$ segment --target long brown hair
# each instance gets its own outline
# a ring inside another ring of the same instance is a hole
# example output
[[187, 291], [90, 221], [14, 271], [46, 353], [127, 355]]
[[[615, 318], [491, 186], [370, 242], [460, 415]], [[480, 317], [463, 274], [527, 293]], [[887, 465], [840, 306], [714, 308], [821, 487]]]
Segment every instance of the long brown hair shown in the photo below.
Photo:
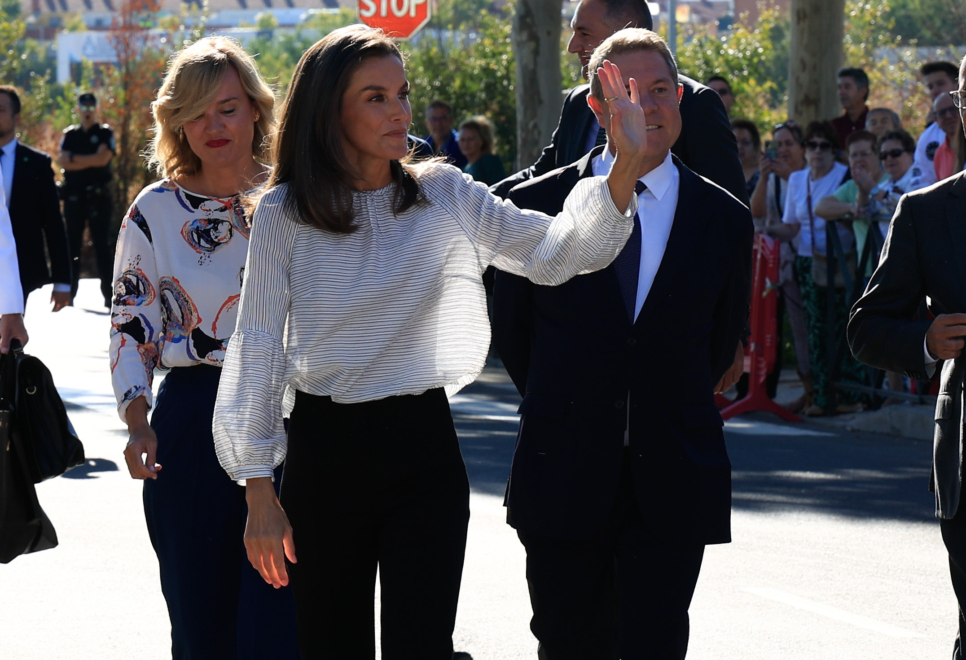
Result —
[[[297, 220], [318, 228], [338, 233], [353, 233], [356, 229], [352, 193], [353, 177], [343, 150], [340, 117], [342, 99], [353, 74], [364, 60], [373, 57], [395, 57], [403, 62], [403, 57], [397, 46], [383, 31], [359, 24], [336, 30], [317, 42], [303, 54], [296, 68], [280, 113], [279, 129], [273, 154], [274, 169], [267, 189], [287, 182], [286, 209]], [[390, 161], [390, 171], [396, 187], [394, 209], [397, 213], [405, 211], [421, 200], [420, 188], [407, 164], [409, 157], [401, 161]]]

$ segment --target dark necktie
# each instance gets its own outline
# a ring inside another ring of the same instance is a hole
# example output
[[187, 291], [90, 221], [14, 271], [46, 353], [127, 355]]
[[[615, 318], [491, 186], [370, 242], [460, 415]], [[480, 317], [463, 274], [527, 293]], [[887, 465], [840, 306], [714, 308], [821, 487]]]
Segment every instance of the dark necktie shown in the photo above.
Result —
[[[625, 246], [613, 262], [628, 316], [632, 324], [634, 324], [639, 276], [641, 248], [642, 231], [638, 212], [634, 218], [634, 228]], [[638, 181], [635, 186], [635, 193], [639, 196], [647, 188], [643, 182]]]
[[603, 126], [600, 126], [596, 138], [594, 148], [601, 146], [606, 144], [607, 140], [606, 132]]

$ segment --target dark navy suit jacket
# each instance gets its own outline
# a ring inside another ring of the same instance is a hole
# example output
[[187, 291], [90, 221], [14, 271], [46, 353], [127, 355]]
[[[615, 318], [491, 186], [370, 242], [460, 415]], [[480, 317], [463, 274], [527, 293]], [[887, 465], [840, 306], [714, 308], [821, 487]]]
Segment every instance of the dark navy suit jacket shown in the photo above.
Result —
[[[723, 438], [722, 421], [714, 402], [713, 386], [732, 364], [749, 305], [753, 225], [749, 210], [725, 190], [699, 176], [673, 158], [680, 172], [679, 201], [664, 257], [636, 323], [630, 323], [613, 266], [554, 287], [534, 285], [522, 278], [498, 272], [494, 292], [494, 341], [505, 366], [524, 399], [520, 408], [522, 416], [506, 497], [509, 523], [524, 533], [570, 539], [591, 534], [605, 521], [614, 504], [622, 467], [625, 429], [629, 420], [632, 471], [637, 498], [648, 528], [669, 542], [691, 545], [730, 541], [730, 464]], [[592, 175], [591, 158], [603, 150], [598, 147], [578, 162], [515, 187], [508, 197], [518, 206], [556, 215], [579, 178]]]

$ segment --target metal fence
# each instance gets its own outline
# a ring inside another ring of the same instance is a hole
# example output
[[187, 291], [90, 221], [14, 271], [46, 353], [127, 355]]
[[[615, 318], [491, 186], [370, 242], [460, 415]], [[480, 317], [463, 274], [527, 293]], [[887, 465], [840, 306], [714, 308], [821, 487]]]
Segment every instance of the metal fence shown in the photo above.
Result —
[[[849, 311], [865, 290], [867, 268], [871, 264], [873, 269], [877, 265], [884, 241], [878, 221], [869, 220], [869, 229], [866, 242], [857, 258], [854, 270], [850, 269], [847, 257], [838, 234], [836, 221], [826, 221], [826, 245], [832, 249], [827, 249], [827, 280], [830, 284], [827, 299], [827, 336], [828, 362], [830, 371], [826, 393], [827, 401], [826, 414], [831, 414], [837, 409], [837, 391], [857, 391], [868, 395], [868, 407], [878, 409], [886, 398], [898, 399], [923, 404], [928, 403], [935, 404], [936, 397], [926, 394], [930, 387], [930, 382], [916, 381], [916, 395], [883, 388], [885, 372], [871, 367], [865, 367], [866, 383], [858, 384], [841, 380], [841, 362], [850, 350], [845, 333], [838, 337], [835, 331], [836, 297], [832, 289], [835, 282], [835, 277], [840, 268], [846, 292], [846, 304]], [[925, 301], [921, 301], [917, 318], [927, 319]]]

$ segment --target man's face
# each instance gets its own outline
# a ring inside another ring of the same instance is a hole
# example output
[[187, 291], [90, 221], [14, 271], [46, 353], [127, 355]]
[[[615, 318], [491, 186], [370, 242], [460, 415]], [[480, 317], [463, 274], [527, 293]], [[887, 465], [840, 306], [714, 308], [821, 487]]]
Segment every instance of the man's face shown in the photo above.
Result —
[[724, 105], [726, 110], [729, 114], [735, 100], [728, 84], [720, 80], [714, 80], [707, 83], [707, 86], [716, 91], [719, 95]]
[[855, 107], [864, 103], [865, 88], [858, 87], [852, 77], [848, 76], [843, 76], [838, 79], [838, 92], [841, 105], [844, 109], [850, 109]]
[[11, 97], [5, 93], [0, 93], [0, 141], [6, 142], [10, 140], [15, 134], [16, 129], [19, 123], [20, 115], [13, 113], [13, 103]]
[[[672, 79], [670, 68], [662, 55], [655, 51], [635, 51], [614, 56], [610, 59], [619, 69], [628, 91], [630, 78], [637, 80], [640, 97], [640, 105], [644, 111], [647, 128], [647, 143], [645, 155], [645, 165], [649, 170], [658, 165], [665, 159], [668, 151], [680, 135], [682, 123], [679, 107], [681, 91], [677, 81]], [[606, 104], [594, 98], [597, 108], [593, 108], [601, 125], [610, 130], [610, 118]]]
[[928, 93], [931, 100], [935, 100], [940, 94], [954, 90], [956, 85], [954, 80], [945, 71], [937, 71], [923, 76], [923, 83]]
[[428, 109], [426, 113], [426, 125], [431, 134], [436, 137], [449, 135], [452, 130], [453, 123], [449, 111], [445, 108], [438, 107]]
[[960, 129], [960, 113], [954, 106], [952, 99], [947, 92], [935, 98], [933, 104], [933, 110], [936, 115], [936, 120], [940, 128], [950, 137], [954, 136]]
[[97, 107], [95, 103], [85, 102], [83, 103], [79, 103], [76, 109], [78, 115], [81, 119], [82, 123], [87, 124], [92, 124], [95, 120]]
[[849, 147], [849, 161], [850, 167], [854, 170], [863, 170], [872, 175], [874, 179], [878, 180], [881, 176], [881, 170], [879, 162], [878, 154], [875, 149], [875, 145], [867, 140], [854, 142]]
[[586, 68], [593, 52], [604, 40], [613, 34], [617, 30], [607, 19], [607, 7], [599, 0], [583, 0], [577, 4], [571, 24], [573, 34], [568, 44], [568, 52], [577, 54], [581, 64], [583, 78], [588, 79]]

